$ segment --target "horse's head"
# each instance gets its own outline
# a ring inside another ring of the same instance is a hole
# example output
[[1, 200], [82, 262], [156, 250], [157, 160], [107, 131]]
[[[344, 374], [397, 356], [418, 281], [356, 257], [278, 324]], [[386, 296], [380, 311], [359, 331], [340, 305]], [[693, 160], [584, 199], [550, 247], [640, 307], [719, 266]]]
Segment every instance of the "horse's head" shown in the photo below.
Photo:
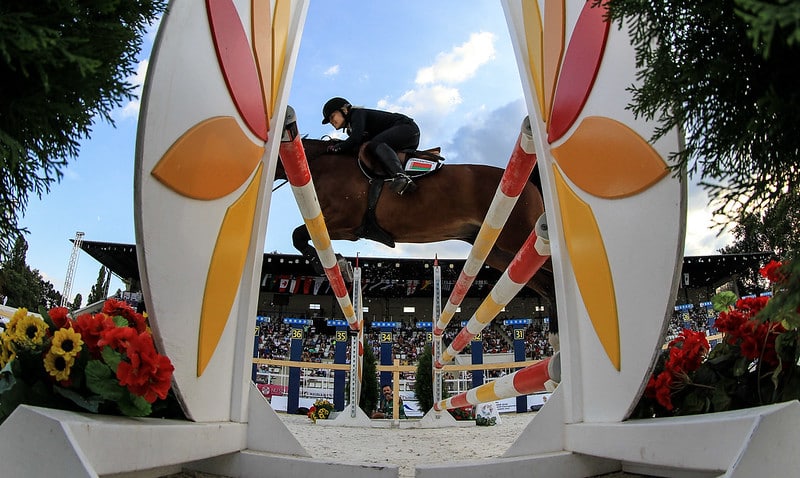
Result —
[[[321, 140], [317, 139], [301, 138], [303, 149], [310, 167], [313, 161], [323, 156], [333, 154], [327, 152], [327, 146], [331, 144], [331, 140]], [[299, 135], [295, 113], [292, 107], [288, 105], [284, 123], [284, 129], [282, 134], [281, 141], [286, 142], [291, 142]], [[275, 179], [286, 180], [286, 174], [282, 162], [278, 161], [276, 169]]]
[[[327, 152], [327, 146], [331, 144], [331, 141], [325, 140], [306, 138], [301, 139], [306, 158], [311, 168], [313, 161], [324, 156], [329, 156], [333, 154]], [[287, 179], [282, 162], [279, 160], [276, 167], [275, 180], [283, 180]]]

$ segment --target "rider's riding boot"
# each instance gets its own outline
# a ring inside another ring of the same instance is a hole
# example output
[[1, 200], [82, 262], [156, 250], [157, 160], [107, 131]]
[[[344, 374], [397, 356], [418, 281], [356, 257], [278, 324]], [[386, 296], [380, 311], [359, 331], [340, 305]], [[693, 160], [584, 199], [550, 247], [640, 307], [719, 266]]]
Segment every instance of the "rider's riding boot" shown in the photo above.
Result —
[[385, 169], [393, 178], [390, 184], [390, 188], [400, 196], [407, 192], [413, 192], [418, 187], [413, 182], [410, 177], [405, 174], [401, 163], [397, 155], [391, 147], [384, 143], [380, 143], [375, 147], [375, 151], [377, 158]]

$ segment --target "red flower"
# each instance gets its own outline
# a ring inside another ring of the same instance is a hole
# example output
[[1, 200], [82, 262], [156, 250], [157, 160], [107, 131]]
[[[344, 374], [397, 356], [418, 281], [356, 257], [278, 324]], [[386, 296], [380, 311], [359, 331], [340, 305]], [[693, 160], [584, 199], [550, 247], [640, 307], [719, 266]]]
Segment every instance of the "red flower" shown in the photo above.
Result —
[[115, 325], [112, 319], [104, 314], [99, 313], [94, 315], [84, 314], [76, 318], [73, 324], [74, 329], [80, 334], [83, 341], [88, 350], [96, 357], [99, 355], [101, 349], [97, 344], [106, 330], [114, 329]]
[[736, 309], [745, 314], [748, 319], [759, 313], [766, 305], [770, 297], [762, 296], [760, 297], [751, 297], [739, 299], [736, 304]]
[[747, 317], [739, 310], [734, 310], [725, 312], [727, 311], [720, 312], [719, 316], [713, 325], [721, 332], [727, 334], [736, 334], [742, 325], [747, 321]]
[[145, 318], [140, 314], [138, 313], [126, 302], [114, 299], [109, 299], [105, 301], [101, 312], [111, 317], [120, 316], [124, 318], [128, 321], [129, 326], [135, 328], [138, 333], [145, 332], [147, 327]]
[[751, 320], [742, 325], [739, 332], [741, 354], [748, 359], [753, 360], [758, 358], [761, 354], [762, 344], [764, 343], [767, 331], [767, 324], [760, 324]]
[[156, 352], [151, 336], [147, 332], [134, 336], [129, 342], [126, 350], [127, 360], [120, 362], [117, 371], [117, 377], [121, 385], [126, 386], [131, 393], [141, 396], [151, 404], [158, 398], [165, 399], [171, 385], [171, 380], [174, 367], [166, 356], [160, 355]]
[[760, 274], [764, 277], [768, 279], [772, 283], [780, 283], [786, 280], [786, 275], [783, 270], [783, 263], [772, 260], [762, 268], [760, 270]]
[[48, 314], [51, 319], [57, 328], [71, 327], [71, 321], [68, 315], [69, 310], [65, 307], [56, 307], [49, 310]]
[[674, 378], [669, 372], [665, 371], [660, 374], [656, 379], [654, 385], [655, 397], [658, 403], [668, 410], [672, 411], [674, 407], [671, 400], [672, 387]]
[[132, 340], [138, 336], [137, 331], [130, 327], [113, 327], [102, 332], [101, 337], [98, 341], [97, 346], [101, 349], [107, 345], [116, 351], [123, 352], [127, 349], [130, 342]]
[[704, 333], [684, 329], [683, 332], [669, 343], [669, 357], [665, 365], [665, 370], [676, 376], [697, 370], [700, 366], [710, 348], [708, 342]]

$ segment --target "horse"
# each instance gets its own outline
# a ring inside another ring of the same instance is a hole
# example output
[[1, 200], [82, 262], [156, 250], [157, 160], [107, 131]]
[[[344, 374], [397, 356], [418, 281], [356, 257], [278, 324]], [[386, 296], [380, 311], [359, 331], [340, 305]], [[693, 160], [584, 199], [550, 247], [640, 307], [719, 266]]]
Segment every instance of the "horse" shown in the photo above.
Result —
[[[355, 241], [366, 238], [378, 241], [393, 247], [395, 243], [428, 243], [449, 240], [458, 240], [473, 244], [505, 170], [494, 166], [473, 164], [450, 164], [426, 176], [415, 178], [418, 188], [415, 192], [399, 196], [387, 188], [380, 191], [374, 209], [369, 207], [370, 182], [382, 180], [367, 177], [363, 168], [371, 169], [374, 163], [362, 154], [361, 160], [358, 153], [327, 153], [327, 147], [333, 140], [324, 140], [303, 138], [302, 143], [330, 239]], [[485, 264], [501, 272], [506, 269], [535, 226], [537, 220], [544, 212], [544, 203], [540, 190], [530, 179], [523, 189], [503, 229], [485, 260]], [[554, 284], [551, 259], [550, 258], [526, 285], [554, 308]], [[293, 244], [308, 260], [318, 262], [316, 251], [309, 243], [311, 238], [304, 224], [293, 231]], [[287, 178], [280, 160], [275, 175], [275, 180]], [[551, 332], [556, 332], [555, 319], [551, 317]], [[531, 178], [538, 179], [538, 171], [534, 170]]]

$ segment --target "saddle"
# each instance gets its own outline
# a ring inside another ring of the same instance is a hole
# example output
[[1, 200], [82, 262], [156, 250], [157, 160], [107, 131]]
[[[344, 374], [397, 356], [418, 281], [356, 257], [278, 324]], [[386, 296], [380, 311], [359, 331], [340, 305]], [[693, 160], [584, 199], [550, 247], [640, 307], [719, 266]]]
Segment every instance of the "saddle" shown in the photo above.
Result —
[[[439, 147], [423, 150], [402, 150], [397, 153], [399, 159], [404, 168], [404, 172], [412, 179], [428, 175], [434, 173], [444, 165], [445, 158], [440, 155], [441, 148]], [[363, 160], [363, 148], [357, 159], [359, 167], [363, 173], [371, 183], [376, 182], [385, 182], [394, 178], [382, 172], [377, 170]]]
[[[369, 182], [368, 199], [368, 205], [361, 224], [355, 231], [356, 237], [373, 240], [394, 248], [395, 244], [394, 238], [378, 224], [376, 214], [376, 206], [385, 182], [392, 180], [390, 176], [378, 172], [366, 164], [359, 155], [357, 161], [362, 172], [367, 178]], [[415, 179], [432, 174], [442, 168], [445, 158], [440, 155], [441, 147], [424, 150], [405, 150], [398, 152], [398, 156], [404, 167], [404, 171], [410, 178]]]

